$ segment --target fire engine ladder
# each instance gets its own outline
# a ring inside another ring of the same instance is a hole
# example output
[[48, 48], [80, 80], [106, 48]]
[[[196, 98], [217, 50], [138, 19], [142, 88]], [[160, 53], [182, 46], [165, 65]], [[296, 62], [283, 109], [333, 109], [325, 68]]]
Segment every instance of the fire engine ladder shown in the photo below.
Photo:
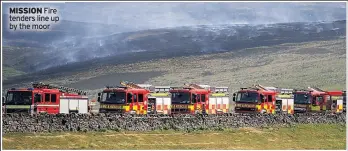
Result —
[[183, 85], [190, 87], [190, 88], [199, 89], [205, 89], [200, 86], [196, 84], [186, 84], [186, 83]]
[[261, 85], [259, 84], [254, 84], [253, 86], [258, 89], [264, 91], [271, 91]]
[[41, 82], [37, 82], [39, 83], [32, 83], [33, 88], [44, 88], [53, 89], [57, 89], [62, 92], [68, 93], [75, 92], [73, 93], [78, 93], [80, 95], [87, 95], [87, 93], [88, 92], [77, 89], [66, 87], [56, 85], [52, 84], [45, 84]]
[[318, 92], [326, 92], [316, 87], [309, 87], [307, 88], [311, 91]]
[[144, 89], [145, 88], [141, 87], [134, 83], [126, 81], [121, 81], [120, 84], [128, 88], [140, 89]]

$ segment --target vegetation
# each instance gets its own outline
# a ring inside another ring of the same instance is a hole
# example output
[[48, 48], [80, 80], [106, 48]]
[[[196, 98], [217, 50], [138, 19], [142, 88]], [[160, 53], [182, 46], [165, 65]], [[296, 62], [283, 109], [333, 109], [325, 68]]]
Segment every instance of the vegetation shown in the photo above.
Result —
[[19, 150], [29, 149], [41, 150], [48, 149], [111, 149], [115, 150], [122, 149], [146, 149], [150, 150], [155, 149], [205, 149], [282, 149], [321, 149], [342, 150], [346, 148], [346, 130], [345, 125], [331, 124], [318, 124], [316, 125], [297, 125], [293, 127], [280, 127], [259, 129], [253, 128], [248, 128], [234, 129], [219, 131], [197, 131], [189, 133], [170, 131], [169, 130], [138, 133], [136, 132], [113, 132], [109, 131], [103, 132], [69, 133], [35, 134], [3, 134], [3, 149], [21, 149]]
[[20, 71], [10, 67], [3, 67], [2, 73], [4, 74], [2, 75], [4, 80], [5, 80], [9, 77], [21, 75], [26, 73], [21, 71]]
[[341, 89], [345, 89], [346, 49], [345, 39], [337, 39], [339, 40], [310, 42], [302, 43], [291, 43], [272, 46], [251, 48], [245, 49], [235, 52], [227, 52], [194, 56], [178, 57], [167, 59], [158, 59], [137, 63], [122, 65], [115, 65], [103, 66], [57, 79], [51, 79], [46, 81], [64, 84], [78, 82], [76, 81], [66, 81], [65, 79], [76, 77], [83, 77], [84, 80], [102, 75], [115, 73], [156, 72], [162, 72], [163, 74], [152, 78], [145, 82], [155, 85], [172, 85], [176, 86], [181, 85], [186, 82], [202, 83], [219, 86], [229, 86], [232, 92], [237, 90], [241, 87], [245, 87], [257, 83], [267, 86], [272, 86], [298, 88], [305, 88], [309, 86], [316, 86], [326, 90]]

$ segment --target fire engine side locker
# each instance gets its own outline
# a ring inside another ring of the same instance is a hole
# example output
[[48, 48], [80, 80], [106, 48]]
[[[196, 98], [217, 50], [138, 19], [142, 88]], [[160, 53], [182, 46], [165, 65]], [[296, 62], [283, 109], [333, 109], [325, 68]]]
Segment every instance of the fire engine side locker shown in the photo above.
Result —
[[71, 98], [67, 100], [69, 100], [69, 111], [79, 111], [79, 107], [78, 109], [79, 105], [79, 101], [80, 100]]
[[88, 98], [72, 98], [62, 97], [60, 100], [60, 107], [59, 111], [60, 113], [64, 113], [69, 114], [71, 110], [72, 111], [77, 111], [79, 113], [88, 113]]
[[229, 106], [230, 106], [229, 102], [229, 98], [227, 97], [222, 97], [222, 103], [223, 101], [222, 108], [225, 104], [225, 109], [224, 107], [225, 111], [224, 113], [228, 113], [229, 111]]
[[[163, 112], [164, 114], [168, 114], [171, 110], [171, 98], [167, 97], [162, 98], [163, 100]], [[166, 106], [166, 108], [167, 106], [166, 111], [164, 107]]]
[[221, 97], [218, 97], [216, 98], [217, 102], [216, 107], [217, 105], [216, 109], [218, 109], [215, 111], [219, 112], [223, 112], [222, 111], [223, 102]]
[[62, 113], [69, 114], [69, 99], [67, 98], [60, 98], [60, 104], [59, 113]]
[[[158, 97], [156, 97], [156, 109], [157, 113], [163, 113], [164, 101], [163, 100], [165, 99]], [[157, 108], [157, 106], [159, 106], [160, 104], [161, 108]]]
[[78, 100], [78, 113], [88, 113], [88, 99], [84, 98], [82, 98]]
[[[213, 111], [216, 111], [211, 113], [216, 114], [217, 102], [217, 101], [216, 97], [211, 97], [210, 95], [209, 100], [209, 109]], [[208, 114], [210, 113], [209, 111]]]

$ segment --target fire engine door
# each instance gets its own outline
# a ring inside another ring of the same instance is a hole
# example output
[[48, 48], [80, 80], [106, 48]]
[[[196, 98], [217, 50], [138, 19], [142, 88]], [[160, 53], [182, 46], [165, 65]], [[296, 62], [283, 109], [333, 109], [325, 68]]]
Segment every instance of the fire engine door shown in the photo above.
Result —
[[32, 113], [38, 113], [37, 106], [37, 104], [41, 102], [42, 100], [42, 95], [38, 93], [35, 93], [34, 96], [34, 103], [32, 111]]
[[311, 111], [318, 111], [322, 110], [322, 106], [321, 108], [323, 101], [323, 96], [317, 96], [313, 97], [311, 108]]
[[196, 105], [195, 112], [200, 113], [201, 113], [202, 109], [201, 104], [202, 106], [201, 102], [200, 97], [201, 99], [200, 94], [192, 94], [192, 103]]

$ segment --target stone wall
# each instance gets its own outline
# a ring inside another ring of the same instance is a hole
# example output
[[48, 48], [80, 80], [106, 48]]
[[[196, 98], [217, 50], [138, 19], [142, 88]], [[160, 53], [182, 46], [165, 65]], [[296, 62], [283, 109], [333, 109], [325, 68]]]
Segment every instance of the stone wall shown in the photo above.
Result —
[[130, 115], [108, 114], [68, 114], [50, 115], [44, 114], [31, 116], [26, 114], [11, 114], [3, 115], [3, 125], [2, 129], [3, 133], [22, 132], [46, 132], [69, 131], [98, 131], [113, 130], [118, 131], [122, 130], [139, 131], [164, 130], [168, 129], [190, 131], [195, 130], [232, 128], [245, 127], [264, 127], [278, 125], [291, 125], [299, 123], [336, 123], [345, 124], [346, 120], [346, 114], [313, 113], [309, 114], [281, 115], [242, 114], [209, 115], [180, 115], [176, 116], [154, 115]]

